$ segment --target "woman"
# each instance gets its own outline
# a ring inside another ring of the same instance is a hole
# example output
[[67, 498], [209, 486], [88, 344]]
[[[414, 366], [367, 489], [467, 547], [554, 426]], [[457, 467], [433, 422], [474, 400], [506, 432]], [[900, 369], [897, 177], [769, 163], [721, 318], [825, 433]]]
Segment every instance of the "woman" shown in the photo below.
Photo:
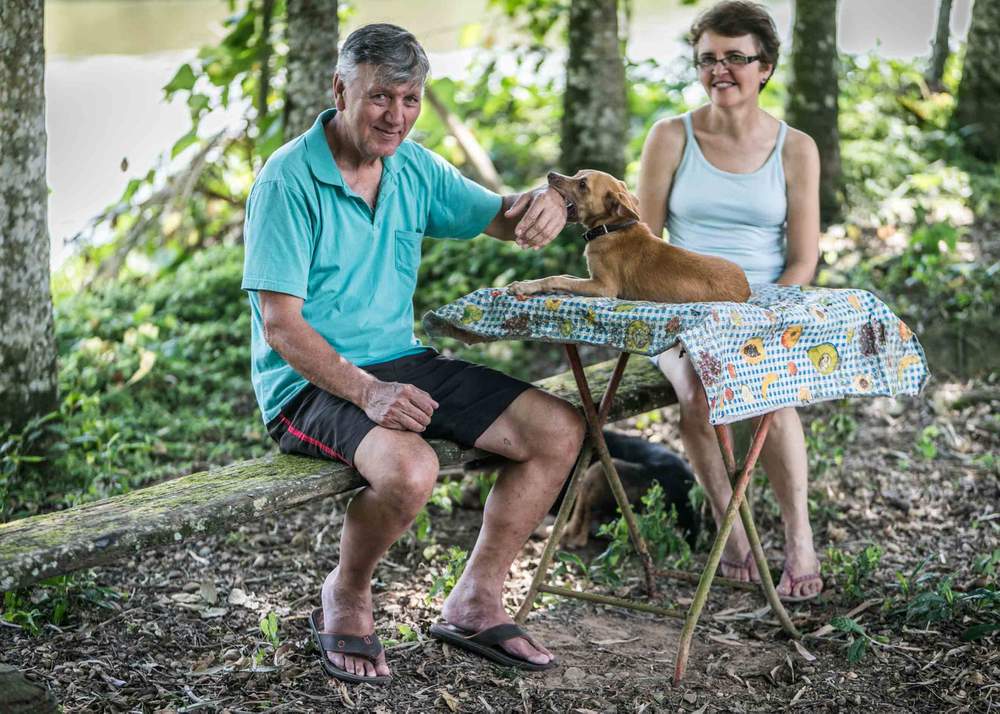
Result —
[[[818, 258], [819, 212], [819, 155], [814, 141], [807, 135], [788, 126], [759, 108], [759, 95], [774, 71], [780, 43], [773, 19], [760, 4], [729, 0], [713, 6], [697, 18], [690, 32], [695, 64], [709, 103], [685, 115], [656, 122], [645, 141], [640, 168], [640, 215], [657, 236], [667, 224], [671, 243], [696, 251], [727, 257], [743, 267], [750, 283], [806, 284], [813, 278]], [[784, 600], [802, 600], [816, 597], [823, 588], [807, 510], [807, 461], [803, 431], [796, 410], [789, 408], [776, 411], [761, 458], [782, 513], [785, 533], [785, 563], [777, 591]], [[732, 492], [713, 430], [708, 421], [706, 396], [688, 358], [676, 347], [658, 356], [656, 362], [676, 390], [680, 404], [681, 440], [710, 501], [718, 525]], [[743, 526], [738, 519], [723, 553], [722, 575], [742, 581], [759, 579]]]

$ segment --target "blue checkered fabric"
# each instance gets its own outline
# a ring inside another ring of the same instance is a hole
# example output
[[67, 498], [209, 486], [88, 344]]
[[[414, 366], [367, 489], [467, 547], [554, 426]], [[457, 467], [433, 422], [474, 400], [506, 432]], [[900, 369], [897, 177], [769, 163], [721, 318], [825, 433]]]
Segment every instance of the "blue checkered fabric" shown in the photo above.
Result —
[[712, 424], [725, 424], [786, 407], [848, 396], [916, 395], [930, 378], [925, 356], [916, 336], [881, 300], [867, 291], [806, 288], [757, 284], [748, 303], [725, 302], [669, 304], [564, 295], [538, 295], [519, 299], [503, 289], [480, 289], [423, 316], [428, 335], [456, 337], [468, 344], [507, 339], [520, 339], [608, 346], [637, 354], [656, 355], [680, 342], [685, 348], [706, 390]]

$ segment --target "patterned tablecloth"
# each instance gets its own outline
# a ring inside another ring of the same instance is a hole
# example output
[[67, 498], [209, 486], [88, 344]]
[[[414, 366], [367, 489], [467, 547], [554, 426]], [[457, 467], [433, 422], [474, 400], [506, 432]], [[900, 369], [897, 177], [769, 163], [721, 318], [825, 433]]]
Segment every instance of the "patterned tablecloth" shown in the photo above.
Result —
[[690, 356], [708, 396], [712, 424], [729, 423], [784, 407], [849, 396], [918, 394], [930, 377], [923, 350], [914, 334], [882, 301], [867, 291], [848, 289], [840, 290], [758, 285], [747, 303], [728, 302], [669, 304], [561, 295], [540, 295], [519, 299], [503, 289], [480, 289], [425, 315], [422, 322], [429, 335], [455, 337], [467, 344], [507, 339], [602, 345], [652, 357], [680, 342]]

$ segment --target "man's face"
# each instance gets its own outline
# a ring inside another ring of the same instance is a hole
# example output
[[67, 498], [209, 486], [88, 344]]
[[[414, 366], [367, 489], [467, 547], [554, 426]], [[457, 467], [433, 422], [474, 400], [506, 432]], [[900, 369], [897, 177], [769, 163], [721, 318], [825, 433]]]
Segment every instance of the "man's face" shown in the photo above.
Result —
[[334, 91], [337, 109], [342, 114], [351, 137], [364, 159], [370, 159], [392, 155], [410, 131], [420, 112], [423, 85], [419, 82], [400, 84], [384, 84], [376, 80], [376, 66], [366, 64], [358, 65], [358, 75], [350, 84], [345, 84], [338, 74], [334, 78]]

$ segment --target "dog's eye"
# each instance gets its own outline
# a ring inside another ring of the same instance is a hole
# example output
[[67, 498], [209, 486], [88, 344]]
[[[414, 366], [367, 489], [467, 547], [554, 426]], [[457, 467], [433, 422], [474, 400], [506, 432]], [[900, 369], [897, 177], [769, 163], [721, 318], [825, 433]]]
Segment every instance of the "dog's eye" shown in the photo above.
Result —
[[587, 187], [587, 183], [586, 178], [581, 178], [578, 183], [581, 189], [586, 189]]

